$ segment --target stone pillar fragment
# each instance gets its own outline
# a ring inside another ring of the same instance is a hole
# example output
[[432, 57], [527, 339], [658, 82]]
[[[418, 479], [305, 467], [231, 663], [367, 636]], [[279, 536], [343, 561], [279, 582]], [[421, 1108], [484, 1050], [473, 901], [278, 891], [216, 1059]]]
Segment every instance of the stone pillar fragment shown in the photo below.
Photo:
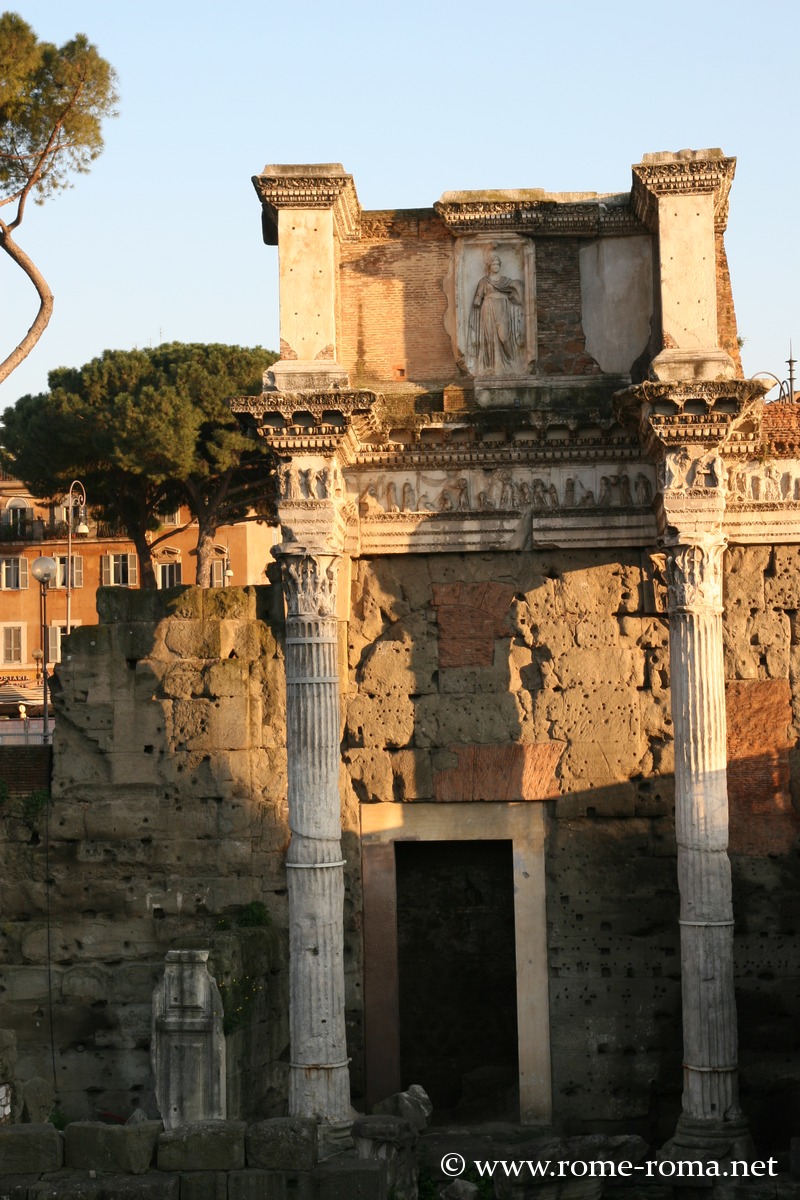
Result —
[[174, 950], [167, 953], [164, 977], [156, 986], [153, 996], [151, 1058], [155, 1081], [156, 1098], [166, 1129], [172, 1129], [190, 1122], [226, 1118], [226, 1050], [222, 1022], [222, 1002], [216, 982], [207, 969], [208, 950]]
[[291, 1056], [289, 1108], [291, 1116], [314, 1117], [331, 1126], [350, 1122], [349, 1070], [346, 1050], [343, 949], [344, 866], [341, 849], [338, 645], [336, 610], [337, 555], [285, 542], [280, 549], [287, 609], [286, 646], [288, 793], [289, 821], [292, 836], [287, 859], [290, 943], [290, 1034]]

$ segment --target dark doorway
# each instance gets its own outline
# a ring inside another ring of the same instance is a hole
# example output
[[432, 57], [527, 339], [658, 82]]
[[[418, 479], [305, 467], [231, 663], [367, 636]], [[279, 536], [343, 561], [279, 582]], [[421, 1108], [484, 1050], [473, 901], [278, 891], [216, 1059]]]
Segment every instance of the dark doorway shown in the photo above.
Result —
[[427, 1090], [434, 1105], [434, 1120], [518, 1119], [518, 1066], [512, 841], [395, 842], [396, 855], [401, 1077], [403, 1088], [418, 1082]]

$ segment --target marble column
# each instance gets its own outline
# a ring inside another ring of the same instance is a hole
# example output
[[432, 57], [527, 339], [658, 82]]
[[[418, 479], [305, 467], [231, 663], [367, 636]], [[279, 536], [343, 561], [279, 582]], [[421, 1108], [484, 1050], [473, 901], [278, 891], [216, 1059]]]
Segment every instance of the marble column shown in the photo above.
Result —
[[733, 919], [728, 838], [726, 722], [722, 629], [722, 578], [724, 539], [719, 531], [693, 531], [667, 547], [671, 696], [675, 741], [676, 825], [678, 861], [684, 1050], [684, 1081], [682, 1110], [671, 1151], [677, 1158], [698, 1150], [744, 1158], [751, 1146], [738, 1097], [737, 1034], [733, 960]]
[[284, 543], [279, 552], [287, 607], [286, 646], [288, 800], [291, 841], [287, 858], [290, 943], [290, 1115], [316, 1118], [326, 1125], [344, 1125], [350, 1122], [350, 1091], [345, 1029], [345, 993], [343, 955], [344, 864], [341, 853], [339, 700], [336, 586], [338, 555], [314, 551], [295, 543]]

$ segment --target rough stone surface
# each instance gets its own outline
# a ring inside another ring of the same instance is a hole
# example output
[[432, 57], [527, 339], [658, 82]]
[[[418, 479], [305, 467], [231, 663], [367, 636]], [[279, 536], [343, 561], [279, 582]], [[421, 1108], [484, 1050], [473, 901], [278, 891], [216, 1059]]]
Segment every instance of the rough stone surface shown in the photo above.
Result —
[[246, 1154], [248, 1166], [281, 1171], [296, 1171], [309, 1170], [316, 1165], [318, 1156], [318, 1124], [313, 1118], [286, 1117], [269, 1119], [249, 1126], [246, 1135]]
[[228, 1200], [228, 1182], [229, 1176], [227, 1172], [205, 1172], [201, 1173], [186, 1173], [180, 1175], [180, 1200]]
[[314, 1177], [318, 1190], [319, 1200], [388, 1200], [385, 1163], [376, 1160], [362, 1161], [341, 1157], [337, 1157], [322, 1164], [315, 1169]]
[[240, 1169], [245, 1166], [245, 1123], [234, 1121], [207, 1121], [188, 1124], [161, 1134], [158, 1141], [158, 1168], [162, 1171], [218, 1171]]
[[29, 1187], [28, 1200], [130, 1200], [179, 1200], [180, 1190], [180, 1176], [153, 1172], [145, 1175], [99, 1175], [95, 1178], [87, 1178], [84, 1173], [67, 1177], [53, 1177]]
[[26, 1124], [20, 1125], [0, 1126], [0, 1179], [7, 1175], [58, 1170], [63, 1164], [64, 1146], [62, 1135], [50, 1124]]
[[258, 1169], [249, 1169], [230, 1172], [227, 1177], [228, 1183], [227, 1200], [318, 1200], [318, 1194], [313, 1176], [307, 1173], [291, 1173]]
[[65, 1165], [72, 1168], [89, 1169], [112, 1173], [127, 1172], [138, 1175], [143, 1174], [149, 1170], [162, 1125], [160, 1121], [145, 1121], [130, 1125], [121, 1126], [104, 1124], [99, 1122], [74, 1122], [67, 1125], [65, 1132]]

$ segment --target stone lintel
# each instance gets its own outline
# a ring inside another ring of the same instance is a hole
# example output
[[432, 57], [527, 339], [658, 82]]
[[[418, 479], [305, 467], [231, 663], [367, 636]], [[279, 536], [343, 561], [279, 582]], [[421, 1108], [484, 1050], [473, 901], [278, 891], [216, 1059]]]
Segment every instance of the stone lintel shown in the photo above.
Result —
[[716, 149], [686, 150], [645, 154], [641, 162], [632, 166], [633, 182], [631, 195], [632, 207], [637, 218], [653, 232], [658, 230], [659, 200], [678, 195], [713, 194], [714, 224], [717, 231], [724, 231], [727, 224], [729, 195], [737, 159], [725, 156], [721, 149]]
[[358, 240], [361, 210], [352, 175], [346, 173], [341, 163], [325, 164], [268, 164], [260, 175], [253, 176], [252, 181], [261, 202], [264, 240], [267, 245], [278, 245], [278, 212], [282, 209], [333, 209], [336, 232], [341, 240]]

